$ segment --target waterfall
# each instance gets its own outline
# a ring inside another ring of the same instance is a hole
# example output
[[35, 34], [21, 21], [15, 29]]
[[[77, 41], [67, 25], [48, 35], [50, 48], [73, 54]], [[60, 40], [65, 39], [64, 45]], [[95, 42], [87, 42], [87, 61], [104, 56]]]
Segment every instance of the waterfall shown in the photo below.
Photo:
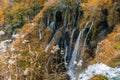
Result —
[[68, 5], [65, 13], [64, 24], [64, 26], [67, 26], [69, 17], [70, 12], [69, 11], [69, 5]]
[[66, 59], [71, 57], [71, 55], [72, 49], [71, 51], [72, 47], [72, 44], [74, 36], [74, 31], [75, 33], [76, 29], [75, 27], [72, 31], [71, 38], [70, 39], [70, 43], [69, 48], [68, 50], [68, 46], [66, 46], [64, 59], [65, 63], [65, 67], [67, 68], [69, 61], [70, 60]]
[[77, 55], [79, 51], [78, 52], [79, 48], [80, 41], [82, 37], [81, 35], [83, 34], [83, 29], [82, 32], [81, 30], [77, 39], [73, 53], [72, 52], [72, 57], [68, 67], [68, 72], [67, 73], [71, 78], [71, 80], [73, 80], [76, 76], [76, 71], [74, 70], [77, 62], [76, 59]]
[[85, 50], [87, 39], [93, 26], [93, 21], [88, 32], [87, 33], [83, 46], [83, 48], [82, 55], [83, 55]]
[[51, 42], [46, 46], [44, 51], [47, 52], [50, 46], [50, 44]]
[[99, 50], [99, 44], [97, 44], [97, 48], [96, 49], [95, 54], [98, 54]]
[[54, 36], [52, 39], [47, 46], [46, 46], [44, 51], [47, 52], [50, 46], [54, 39]]
[[51, 21], [50, 28], [51, 32], [52, 30], [52, 33], [55, 33], [55, 25], [54, 20], [52, 23]]
[[68, 47], [66, 47], [65, 52], [64, 58], [65, 68], [68, 68], [67, 64], [68, 65], [67, 59], [68, 51]]
[[[68, 71], [67, 72], [68, 75], [70, 76], [71, 80], [77, 79], [79, 71], [80, 70], [76, 70], [76, 69], [80, 69], [82, 65], [83, 62], [81, 54], [81, 51], [85, 51], [82, 49], [85, 48], [86, 42], [89, 34], [92, 28], [93, 24], [93, 22], [91, 25], [89, 30], [86, 35], [85, 39], [84, 40], [84, 35], [83, 37], [85, 31], [88, 26], [89, 22], [87, 22], [84, 28], [80, 31], [75, 45], [74, 49], [72, 53], [71, 59], [69, 65], [67, 62], [68, 67], [67, 68]], [[73, 29], [70, 42], [70, 48], [71, 46], [73, 41], [75, 29]], [[67, 54], [68, 56], [70, 53], [67, 53], [68, 51], [66, 53], [65, 58]], [[72, 51], [68, 50], [70, 51], [70, 52]], [[81, 47], [82, 46], [84, 47]]]
[[72, 44], [74, 36], [74, 31], [75, 33], [76, 29], [75, 27], [72, 31], [70, 42], [70, 46]]
[[51, 25], [50, 24], [50, 17], [48, 15], [47, 22], [47, 26]]
[[1, 41], [0, 44], [0, 54], [3, 53], [7, 52], [7, 48], [9, 48], [9, 43], [10, 45], [11, 40], [3, 40], [5, 41]]
[[11, 40], [13, 41], [20, 36], [19, 34], [15, 33], [15, 30], [12, 35]]
[[[102, 63], [95, 63], [97, 64], [89, 65], [89, 66], [85, 71], [79, 74], [78, 80], [88, 80], [96, 74], [100, 74], [105, 76], [109, 79], [107, 80], [120, 80], [120, 68], [118, 67], [113, 68]], [[102, 78], [101, 80], [103, 80]], [[94, 78], [94, 80], [95, 80], [95, 79]], [[96, 80], [97, 80], [97, 79], [96, 78]], [[100, 80], [100, 79], [99, 78], [99, 80]]]
[[43, 39], [42, 38], [42, 32], [39, 28], [39, 40]]

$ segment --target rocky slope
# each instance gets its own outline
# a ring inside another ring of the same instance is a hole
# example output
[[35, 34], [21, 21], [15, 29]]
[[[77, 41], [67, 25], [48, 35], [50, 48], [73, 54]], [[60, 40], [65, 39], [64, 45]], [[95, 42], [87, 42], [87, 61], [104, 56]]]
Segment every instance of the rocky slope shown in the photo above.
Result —
[[[0, 41], [1, 46], [5, 48], [0, 50], [0, 79], [11, 80], [9, 79], [16, 80], [21, 80], [25, 79], [32, 80], [75, 80], [86, 80], [96, 74], [94, 74], [85, 79], [80, 78], [81, 74], [85, 74], [82, 72], [89, 70], [89, 66], [90, 65], [100, 62], [104, 63], [102, 67], [107, 67], [108, 70], [108, 66], [115, 67], [120, 66], [120, 44], [119, 46], [120, 40], [119, 41], [120, 34], [120, 0], [83, 0], [85, 1], [77, 0], [49, 0], [45, 2], [45, 0], [37, 0], [39, 3], [34, 2], [36, 0], [25, 0], [21, 1], [18, 0], [18, 2], [14, 1], [10, 3], [14, 3], [9, 8], [7, 7], [5, 12], [1, 13], [2, 16], [0, 20], [4, 25], [1, 25], [2, 29], [0, 29], [6, 33], [1, 36], [2, 40], [9, 39], [11, 40], [4, 43]], [[87, 74], [92, 73], [88, 71]], [[94, 70], [94, 64], [92, 69]], [[29, 3], [33, 1], [34, 3]], [[107, 76], [103, 74], [99, 73], [105, 76]], [[106, 77], [110, 79], [109, 76]], [[87, 66], [88, 69], [86, 70]], [[44, 3], [44, 5], [41, 4]], [[97, 75], [97, 69], [96, 72]], [[25, 5], [27, 6], [22, 6]]]

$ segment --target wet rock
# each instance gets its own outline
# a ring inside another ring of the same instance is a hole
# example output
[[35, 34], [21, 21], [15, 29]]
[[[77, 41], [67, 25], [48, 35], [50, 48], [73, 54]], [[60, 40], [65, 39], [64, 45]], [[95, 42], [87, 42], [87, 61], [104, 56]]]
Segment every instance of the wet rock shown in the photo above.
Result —
[[91, 41], [90, 44], [89, 44], [87, 49], [86, 50], [89, 55], [89, 57], [90, 57], [94, 58], [95, 56], [95, 50], [97, 46], [97, 42], [95, 41]]
[[114, 6], [115, 4], [115, 10], [119, 12], [120, 14], [120, 4], [115, 3]]
[[97, 42], [95, 41], [91, 41], [89, 45], [90, 48], [92, 49], [96, 48], [97, 44]]
[[61, 22], [62, 22], [63, 18], [62, 20], [62, 12], [58, 11], [56, 13], [56, 23]]
[[108, 9], [107, 8], [103, 8], [102, 13], [107, 16], [108, 14]]

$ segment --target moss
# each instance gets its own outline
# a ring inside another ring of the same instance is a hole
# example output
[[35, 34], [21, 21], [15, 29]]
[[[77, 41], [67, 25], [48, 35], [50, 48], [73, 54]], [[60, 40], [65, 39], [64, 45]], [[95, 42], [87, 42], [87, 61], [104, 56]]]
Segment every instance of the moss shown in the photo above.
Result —
[[94, 75], [91, 79], [88, 80], [107, 80], [109, 79], [105, 76], [100, 74], [96, 74], [98, 75]]
[[115, 49], [119, 49], [120, 51], [120, 44], [118, 44], [115, 48]]

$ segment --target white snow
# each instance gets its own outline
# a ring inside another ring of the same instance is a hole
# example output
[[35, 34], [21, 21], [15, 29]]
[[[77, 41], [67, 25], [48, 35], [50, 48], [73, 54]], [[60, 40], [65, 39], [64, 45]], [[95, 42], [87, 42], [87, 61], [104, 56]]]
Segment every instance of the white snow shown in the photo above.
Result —
[[54, 46], [53, 45], [53, 50], [52, 48], [51, 53], [53, 53], [53, 54], [59, 50], [60, 49], [58, 45]]
[[[109, 78], [109, 80], [120, 80], [120, 78], [118, 78], [119, 75], [120, 77], [120, 68], [112, 68], [102, 63], [96, 63], [98, 64], [90, 65], [85, 72], [79, 74], [79, 76], [78, 80], [89, 80], [93, 75], [97, 74], [101, 74]], [[114, 79], [112, 78], [116, 78], [117, 77], [117, 79]]]
[[56, 52], [53, 50], [51, 50], [51, 53], [54, 54]]
[[45, 49], [45, 52], [47, 52], [49, 48], [50, 44], [48, 44]]
[[73, 61], [73, 64], [77, 64], [77, 61]]
[[1, 30], [0, 31], [0, 36], [5, 34], [5, 32]]
[[83, 62], [83, 60], [80, 60], [77, 64], [77, 66], [81, 67]]
[[8, 80], [12, 80], [11, 76], [9, 76]]
[[13, 33], [12, 38], [17, 38], [21, 35], [17, 34], [14, 34]]
[[29, 42], [29, 40], [23, 40], [22, 43], [24, 44]]
[[5, 41], [1, 41], [0, 44], [0, 54], [3, 53], [5, 53], [8, 46], [7, 42], [10, 43], [12, 41], [10, 40], [3, 40]]
[[24, 72], [24, 75], [28, 75], [28, 73], [30, 69], [28, 68], [26, 68]]
[[22, 38], [26, 37], [24, 36], [26, 35], [21, 35]]
[[42, 32], [39, 28], [39, 40], [42, 40]]
[[8, 63], [10, 64], [14, 64], [15, 62], [15, 60], [9, 59]]
[[60, 45], [55, 45], [57, 46], [53, 46], [53, 49], [55, 52], [60, 49], [59, 46]]
[[15, 49], [12, 45], [10, 49], [11, 51], [15, 51]]
[[34, 26], [36, 24], [32, 22], [31, 25], [32, 26]]

